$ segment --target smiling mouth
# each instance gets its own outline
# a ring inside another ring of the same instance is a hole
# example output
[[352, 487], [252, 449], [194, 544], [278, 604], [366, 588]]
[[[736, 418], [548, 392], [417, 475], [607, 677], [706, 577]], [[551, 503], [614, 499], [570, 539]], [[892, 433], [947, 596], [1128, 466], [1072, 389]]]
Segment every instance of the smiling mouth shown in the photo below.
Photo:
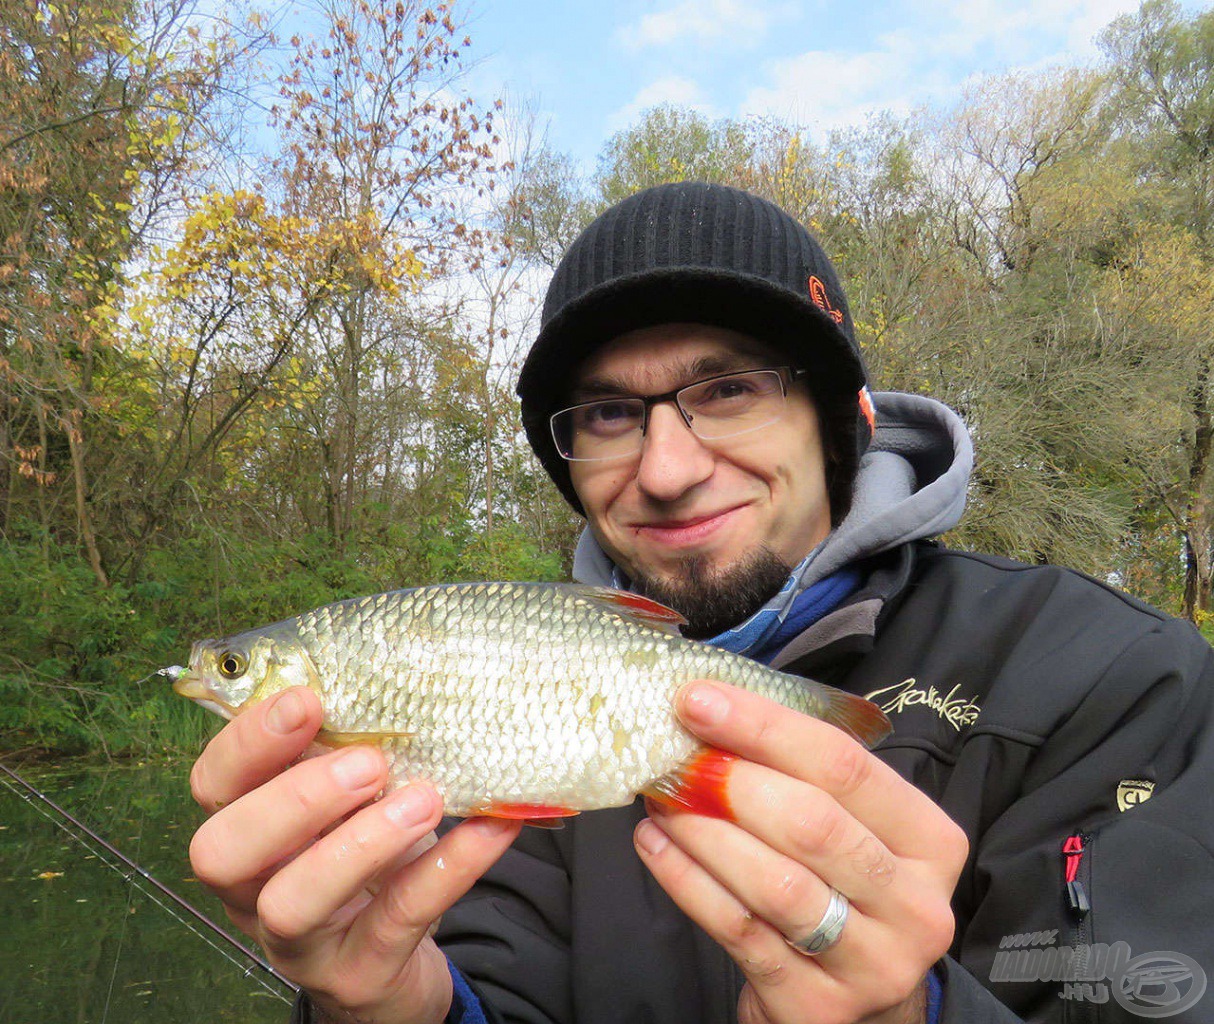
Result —
[[667, 521], [644, 524], [645, 528], [664, 530], [676, 530], [692, 528], [716, 519], [725, 513], [716, 513], [685, 520]]
[[742, 506], [738, 505], [708, 514], [682, 519], [639, 523], [634, 526], [638, 533], [670, 539], [678, 539], [695, 540], [713, 531]]

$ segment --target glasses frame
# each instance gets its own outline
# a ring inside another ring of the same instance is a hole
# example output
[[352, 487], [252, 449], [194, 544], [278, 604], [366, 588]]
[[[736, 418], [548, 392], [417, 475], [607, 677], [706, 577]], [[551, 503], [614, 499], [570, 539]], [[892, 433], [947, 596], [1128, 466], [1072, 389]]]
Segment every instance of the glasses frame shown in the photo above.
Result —
[[737, 370], [700, 379], [663, 393], [651, 395], [624, 395], [600, 398], [563, 408], [549, 415], [549, 427], [555, 448], [562, 459], [571, 462], [601, 462], [631, 457], [640, 452], [642, 445], [629, 452], [591, 458], [576, 458], [564, 453], [557, 431], [557, 418], [566, 414], [603, 403], [622, 401], [641, 401], [643, 405], [640, 435], [643, 440], [646, 433], [651, 410], [656, 404], [673, 403], [681, 418], [689, 430], [702, 441], [722, 440], [743, 435], [778, 422], [780, 417], [762, 424], [716, 438], [704, 438], [694, 428], [691, 416], [680, 401], [680, 395], [689, 390], [716, 381], [751, 373], [775, 372], [780, 382], [782, 402], [787, 399], [789, 388], [798, 380], [806, 375], [808, 371], [785, 365], [756, 367], [744, 370]]

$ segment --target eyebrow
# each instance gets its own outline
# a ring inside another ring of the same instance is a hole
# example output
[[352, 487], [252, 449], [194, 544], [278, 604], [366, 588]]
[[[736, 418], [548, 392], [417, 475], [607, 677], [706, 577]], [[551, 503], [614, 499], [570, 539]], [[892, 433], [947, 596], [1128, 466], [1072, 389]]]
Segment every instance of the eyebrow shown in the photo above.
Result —
[[[672, 377], [686, 382], [681, 387], [709, 377], [756, 368], [756, 360], [763, 358], [757, 353], [733, 352], [726, 354], [705, 355], [673, 368]], [[603, 374], [582, 379], [569, 393], [568, 400], [576, 404], [605, 397], [643, 397], [642, 393], [635, 390], [624, 377], [616, 374]]]

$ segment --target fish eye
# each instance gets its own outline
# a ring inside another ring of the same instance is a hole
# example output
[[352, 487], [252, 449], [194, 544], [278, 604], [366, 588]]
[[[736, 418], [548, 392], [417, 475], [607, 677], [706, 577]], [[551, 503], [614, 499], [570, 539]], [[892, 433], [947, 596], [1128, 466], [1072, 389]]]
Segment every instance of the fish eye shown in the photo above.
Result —
[[220, 674], [229, 679], [237, 678], [244, 673], [247, 667], [247, 659], [242, 655], [236, 652], [225, 652], [218, 661], [218, 666]]

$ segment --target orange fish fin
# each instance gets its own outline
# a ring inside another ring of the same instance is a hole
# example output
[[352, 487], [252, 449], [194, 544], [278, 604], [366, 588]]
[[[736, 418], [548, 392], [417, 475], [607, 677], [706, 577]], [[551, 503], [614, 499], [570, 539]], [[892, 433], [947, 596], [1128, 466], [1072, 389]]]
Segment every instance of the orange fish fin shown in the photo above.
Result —
[[827, 708], [821, 719], [846, 732], [867, 747], [873, 747], [892, 732], [892, 723], [877, 705], [861, 697], [828, 687], [826, 693]]
[[646, 796], [664, 805], [730, 821], [736, 820], [728, 794], [728, 777], [733, 765], [738, 759], [737, 755], [713, 747], [706, 747], [698, 750], [682, 765], [651, 783], [641, 792]]
[[374, 745], [407, 745], [414, 737], [413, 733], [387, 731], [345, 732], [322, 728], [317, 736], [317, 742], [327, 746], [338, 748], [359, 744]]
[[491, 817], [517, 820], [522, 819], [525, 824], [548, 829], [559, 829], [564, 827], [562, 819], [580, 814], [578, 810], [561, 806], [527, 803], [495, 802], [477, 810], [476, 814]]
[[688, 621], [678, 612], [649, 598], [636, 594], [611, 588], [583, 586], [578, 588], [585, 599], [602, 605], [615, 614], [669, 634], [681, 636], [679, 628]]

